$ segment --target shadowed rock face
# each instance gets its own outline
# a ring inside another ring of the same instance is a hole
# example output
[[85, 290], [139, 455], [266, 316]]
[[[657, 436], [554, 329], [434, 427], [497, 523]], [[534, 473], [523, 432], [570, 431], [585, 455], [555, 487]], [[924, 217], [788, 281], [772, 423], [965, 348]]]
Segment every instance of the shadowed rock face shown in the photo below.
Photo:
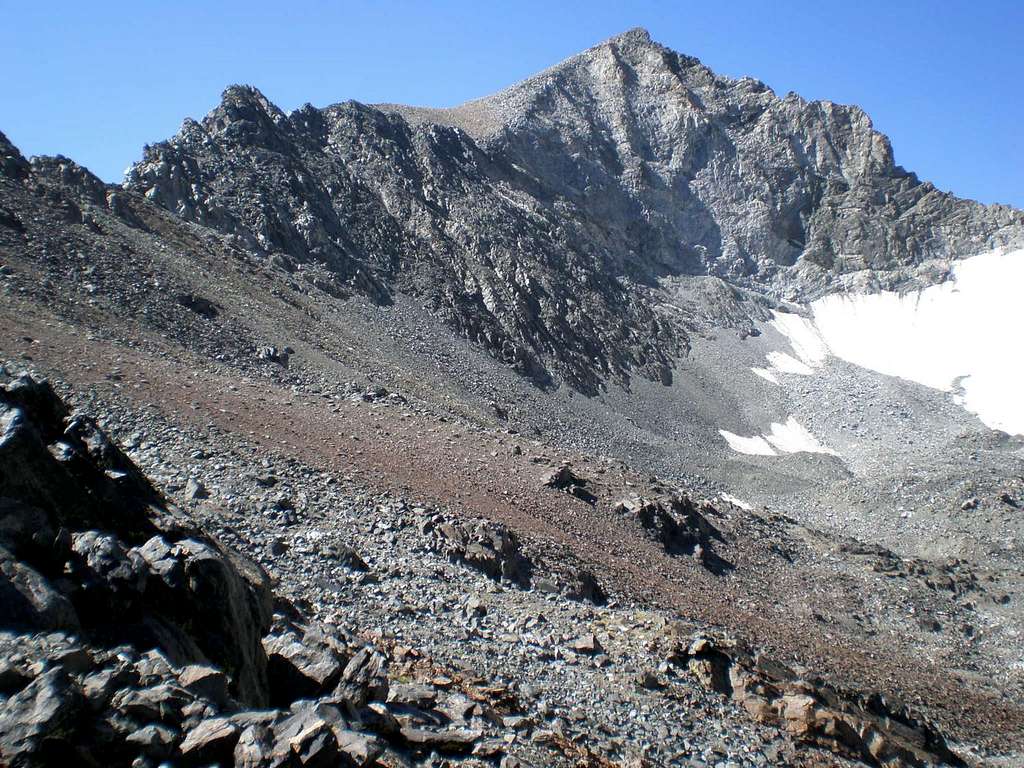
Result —
[[162, 498], [126, 456], [107, 437], [90, 418], [71, 415], [47, 384], [23, 376], [0, 388], [0, 588], [4, 597], [0, 610], [0, 629], [81, 631], [94, 643], [113, 646], [128, 637], [142, 647], [160, 647], [177, 663], [212, 660], [224, 666], [233, 677], [232, 693], [243, 701], [258, 705], [266, 702], [266, 658], [259, 643], [270, 622], [271, 601], [267, 578], [257, 566], [221, 548]]
[[687, 350], [686, 332], [660, 302], [659, 278], [706, 273], [787, 298], [826, 292], [834, 275], [859, 269], [890, 270], [932, 259], [963, 256], [1024, 239], [1023, 214], [1002, 206], [984, 206], [943, 193], [895, 165], [889, 143], [859, 108], [778, 96], [757, 80], [721, 78], [692, 58], [673, 53], [636, 29], [601, 44], [501, 93], [448, 110], [343, 103], [319, 110], [307, 105], [286, 116], [252, 87], [232, 86], [203, 122], [187, 120], [177, 137], [151, 147], [129, 174], [125, 185], [188, 220], [229, 233], [286, 269], [326, 267], [330, 291], [357, 292], [386, 303], [395, 288], [419, 296], [464, 335], [543, 385], [555, 373], [582, 392], [595, 392], [608, 376], [625, 379], [629, 372], [668, 382], [672, 360]]
[[47, 383], [25, 375], [0, 383], [0, 764], [18, 767], [44, 765], [153, 765], [158, 760], [180, 765], [372, 765], [385, 750], [401, 752], [389, 764], [408, 765], [426, 749], [460, 754], [476, 748], [482, 729], [438, 730], [443, 724], [468, 722], [472, 715], [447, 717], [441, 713], [455, 699], [431, 687], [411, 715], [389, 690], [387, 655], [343, 632], [304, 619], [287, 600], [274, 596], [261, 567], [206, 534], [167, 501], [91, 419], [72, 415]]

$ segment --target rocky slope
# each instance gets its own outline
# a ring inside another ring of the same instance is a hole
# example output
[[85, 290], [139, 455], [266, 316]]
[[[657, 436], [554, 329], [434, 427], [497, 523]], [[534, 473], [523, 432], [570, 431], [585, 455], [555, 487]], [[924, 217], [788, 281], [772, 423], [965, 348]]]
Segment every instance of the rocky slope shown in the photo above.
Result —
[[323, 268], [340, 291], [350, 286], [382, 302], [393, 287], [422, 297], [466, 336], [544, 384], [552, 367], [572, 385], [591, 394], [607, 377], [634, 370], [649, 378], [669, 380], [672, 359], [686, 348], [686, 333], [654, 288], [663, 277], [709, 274], [791, 299], [828, 290], [832, 276], [864, 268], [884, 272], [1024, 241], [1024, 213], [1000, 206], [984, 206], [943, 193], [895, 165], [889, 143], [861, 109], [776, 94], [755, 79], [730, 80], [651, 41], [646, 32], [634, 29], [499, 94], [446, 111], [346, 103], [320, 109], [307, 105], [286, 116], [253, 87], [233, 86], [202, 122], [187, 121], [176, 138], [148, 147], [144, 159], [130, 170], [125, 185], [186, 219], [212, 227], [277, 260]]
[[[755, 766], [780, 757], [794, 764], [963, 765], [933, 726], [906, 707], [824, 683], [719, 635], [694, 632], [692, 625], [603, 606], [609, 599], [592, 574], [577, 570], [566, 580], [565, 561], [523, 546], [505, 525], [481, 520], [468, 522], [385, 495], [374, 511], [369, 539], [357, 535], [358, 525], [307, 494], [325, 478], [301, 466], [280, 466], [266, 454], [254, 484], [269, 491], [270, 504], [226, 514], [206, 502], [225, 495], [225, 482], [248, 487], [252, 475], [224, 474], [228, 453], [203, 456], [216, 461], [213, 491], [194, 472], [184, 486], [164, 479], [187, 506], [180, 508], [162, 496], [91, 418], [71, 412], [47, 384], [22, 374], [0, 388], [0, 592], [0, 642], [2, 646], [0, 758], [12, 766], [75, 764], [300, 766], [305, 765], [399, 766], [454, 761], [469, 765], [604, 765], [612, 757], [656, 764], [718, 753]], [[676, 496], [621, 504], [656, 546], [722, 574], [725, 537], [706, 515], [721, 516], [713, 507]], [[577, 490], [592, 484], [563, 465], [540, 478], [543, 484], [593, 504], [598, 497]], [[190, 450], [181, 433], [146, 421], [129, 426], [125, 416], [106, 420], [161, 436], [158, 453]], [[261, 565], [199, 528], [200, 516], [286, 579], [276, 596]], [[518, 670], [487, 659], [509, 644], [517, 645]], [[690, 721], [684, 703], [713, 717], [680, 733], [671, 721]], [[143, 457], [155, 447], [136, 432], [131, 443]], [[597, 686], [601, 700], [588, 703], [578, 695]], [[432, 605], [427, 616], [415, 616], [423, 599]], [[374, 585], [399, 580], [402, 592]], [[357, 539], [372, 568], [350, 544]], [[736, 701], [723, 709], [719, 693]], [[449, 628], [419, 626], [439, 620]]]
[[[1021, 213], [953, 199], [894, 167], [888, 145], [857, 109], [778, 98], [753, 81], [724, 80], [632, 31], [500, 94], [450, 110], [348, 104], [283, 114], [251, 88], [231, 87], [211, 115], [148, 151], [123, 188], [107, 185], [66, 157], [25, 159], [0, 133], [0, 357], [51, 379], [71, 410], [36, 380], [5, 376], [0, 411], [2, 587], [0, 756], [8, 762], [317, 764], [692, 765], [1017, 765], [1024, 750], [1022, 440], [988, 429], [943, 393], [844, 364], [808, 376], [785, 370], [801, 357], [773, 310], [804, 311], [783, 301], [859, 284], [900, 286], [941, 278], [951, 259], [1020, 240]], [[719, 431], [756, 436], [797, 416], [831, 452], [746, 456], [731, 450]]]

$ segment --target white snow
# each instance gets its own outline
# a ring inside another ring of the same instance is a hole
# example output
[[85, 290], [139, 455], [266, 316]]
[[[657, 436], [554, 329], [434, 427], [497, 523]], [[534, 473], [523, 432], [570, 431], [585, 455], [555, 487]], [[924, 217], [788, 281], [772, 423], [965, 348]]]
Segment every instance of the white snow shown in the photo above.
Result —
[[773, 351], [767, 354], [767, 358], [773, 369], [782, 372], [808, 376], [814, 374], [814, 369], [805, 363], [784, 352]]
[[1024, 249], [1007, 252], [995, 251], [956, 261], [949, 281], [910, 293], [833, 294], [810, 304], [813, 320], [792, 312], [773, 312], [772, 326], [787, 339], [793, 354], [777, 350], [767, 353], [768, 368], [751, 368], [756, 375], [779, 384], [779, 373], [810, 376], [825, 365], [829, 355], [884, 374], [903, 378], [943, 391], [952, 392], [956, 401], [990, 427], [1024, 435], [1024, 398], [1020, 394], [1024, 380], [1024, 360], [1016, 334], [1021, 325], [1019, 305], [1024, 297]]
[[797, 357], [806, 367], [813, 368], [824, 362], [829, 351], [825, 341], [816, 328], [813, 321], [800, 315], [773, 311], [773, 319], [770, 324], [787, 337]]
[[780, 381], [771, 370], [764, 368], [754, 367], [750, 369], [758, 376], [776, 385], [780, 385]]
[[719, 432], [725, 439], [732, 450], [749, 455], [756, 455], [773, 456], [777, 455], [769, 443], [762, 436], [743, 437], [725, 430], [720, 429]]
[[771, 351], [766, 355], [770, 368], [751, 368], [755, 374], [776, 384], [780, 383], [775, 373], [787, 373], [805, 376], [813, 375], [816, 368], [820, 366], [827, 357], [828, 349], [814, 325], [812, 320], [796, 314], [773, 311], [771, 325], [787, 338], [793, 350], [793, 355], [780, 351]]
[[[1024, 398], [1021, 394], [1024, 377], [1024, 357], [1017, 334], [1020, 327], [1020, 305], [1024, 288], [1024, 249], [1011, 252], [992, 252], [955, 262], [952, 280], [905, 295], [890, 292], [862, 295], [831, 295], [813, 303], [814, 325], [833, 355], [861, 366], [947, 392], [961, 385], [964, 393], [956, 400], [990, 427], [1024, 435]], [[795, 350], [803, 357], [792, 334], [790, 338]], [[797, 331], [801, 345], [806, 339]]]
[[778, 450], [787, 453], [808, 452], [838, 455], [835, 451], [822, 445], [813, 434], [797, 421], [794, 417], [790, 416], [786, 423], [771, 423], [771, 433], [765, 436], [768, 442]]
[[746, 511], [752, 511], [754, 506], [730, 494], [724, 492], [719, 494], [719, 496], [722, 500]]
[[810, 452], [838, 455], [835, 451], [822, 445], [819, 440], [792, 416], [784, 423], [773, 422], [770, 426], [770, 433], [748, 437], [740, 436], [725, 430], [718, 430], [733, 451], [750, 455], [776, 456], [776, 451], [784, 453]]

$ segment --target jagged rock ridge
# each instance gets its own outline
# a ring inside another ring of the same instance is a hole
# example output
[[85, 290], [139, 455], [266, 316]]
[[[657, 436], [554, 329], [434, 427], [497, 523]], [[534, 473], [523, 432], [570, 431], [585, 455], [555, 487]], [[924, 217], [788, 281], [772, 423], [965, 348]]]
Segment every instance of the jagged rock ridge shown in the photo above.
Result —
[[654, 44], [644, 30], [631, 30], [498, 94], [448, 111], [346, 102], [319, 110], [307, 104], [287, 116], [252, 87], [230, 86], [218, 107], [199, 123], [188, 119], [177, 137], [149, 148], [128, 174], [126, 185], [187, 219], [236, 235], [246, 246], [266, 253], [286, 269], [323, 267], [328, 290], [358, 290], [384, 303], [394, 289], [422, 296], [466, 336], [544, 384], [553, 370], [582, 391], [594, 392], [610, 374], [624, 378], [630, 370], [669, 382], [672, 360], [687, 349], [685, 332], [655, 289], [660, 278], [703, 273], [789, 297], [827, 291], [831, 275], [858, 269], [890, 270], [930, 259], [957, 257], [1024, 240], [1024, 214], [1003, 206], [983, 206], [939, 191], [895, 165], [889, 143], [860, 108], [778, 96], [757, 80], [719, 77], [698, 61]]

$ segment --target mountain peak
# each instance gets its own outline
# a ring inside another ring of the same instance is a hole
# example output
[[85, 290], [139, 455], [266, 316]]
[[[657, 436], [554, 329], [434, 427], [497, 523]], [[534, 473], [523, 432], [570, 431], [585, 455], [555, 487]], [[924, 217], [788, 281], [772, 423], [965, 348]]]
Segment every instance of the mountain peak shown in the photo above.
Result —
[[656, 43], [654, 43], [648, 30], [639, 26], [627, 30], [612, 37], [605, 41], [605, 45], [613, 43], [619, 45], [633, 44], [652, 45]]
[[274, 104], [255, 86], [244, 84], [234, 84], [226, 87], [221, 96], [220, 108], [228, 110], [241, 110], [246, 111], [253, 110], [264, 113], [276, 122], [284, 116], [283, 112]]

